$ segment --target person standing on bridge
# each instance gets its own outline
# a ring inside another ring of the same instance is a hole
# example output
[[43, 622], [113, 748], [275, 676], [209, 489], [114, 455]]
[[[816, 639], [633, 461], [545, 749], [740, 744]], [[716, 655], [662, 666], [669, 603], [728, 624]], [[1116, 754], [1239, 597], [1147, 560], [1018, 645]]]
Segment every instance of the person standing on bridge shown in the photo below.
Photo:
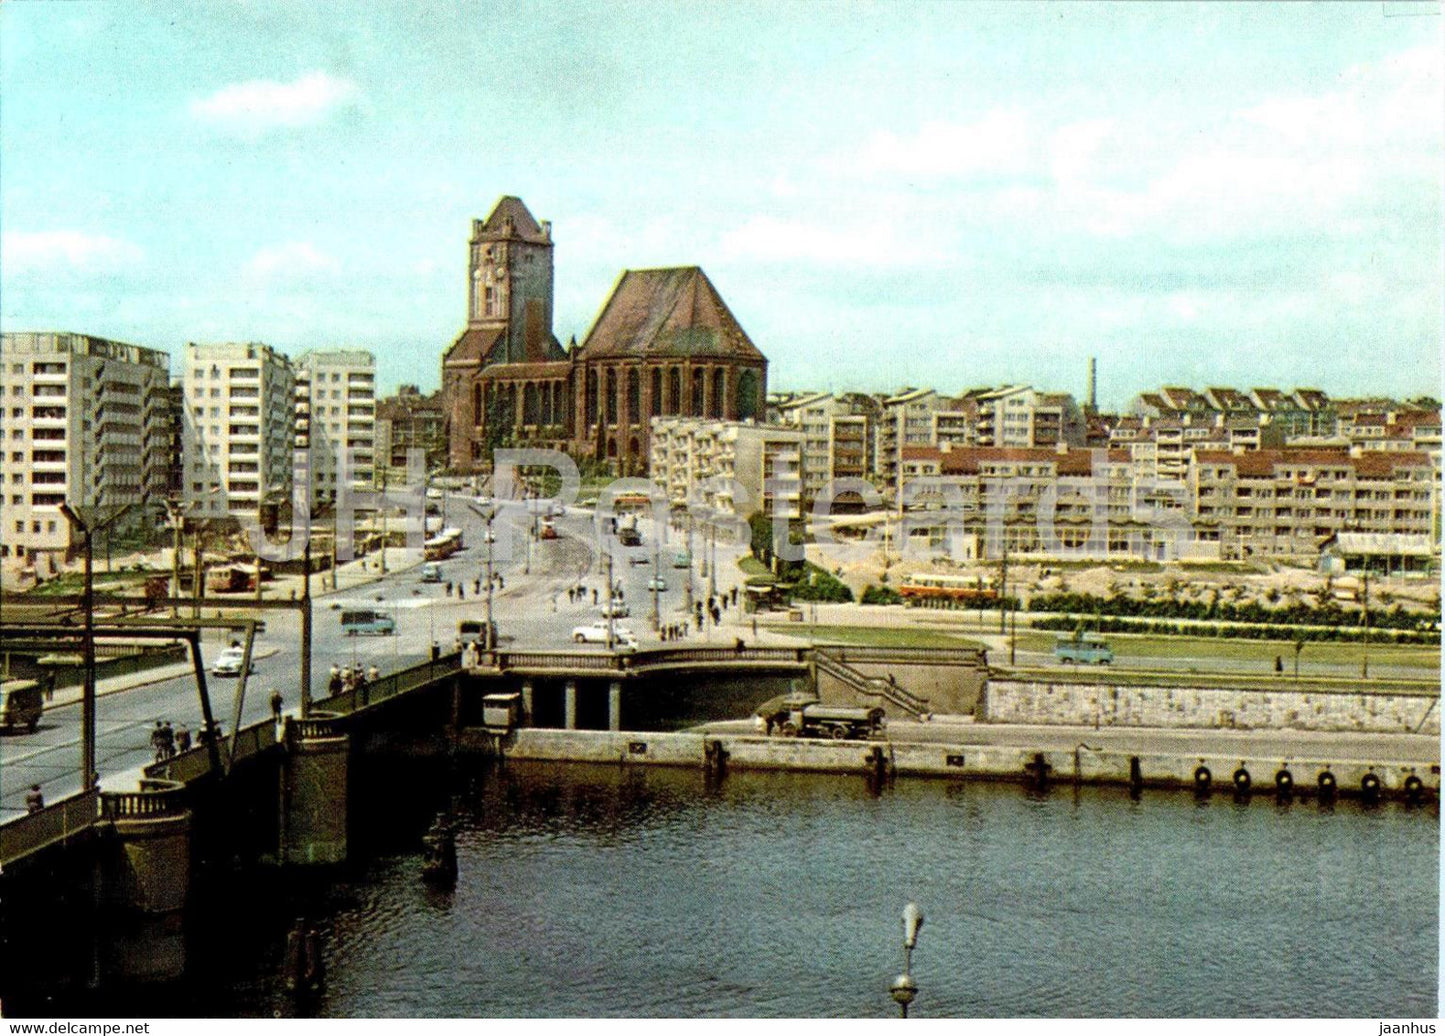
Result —
[[44, 800], [38, 784], [32, 784], [26, 794], [25, 799], [26, 808], [28, 813], [36, 813], [41, 812], [44, 808]]
[[150, 741], [155, 761], [160, 762], [164, 757], [164, 734], [162, 721], [156, 720], [150, 735]]
[[279, 689], [273, 688], [269, 699], [269, 703], [274, 721], [279, 724], [281, 719], [283, 704], [283, 697]]
[[175, 734], [177, 751], [182, 752], [188, 751], [191, 747], [192, 740], [190, 731], [183, 723], [176, 728]]

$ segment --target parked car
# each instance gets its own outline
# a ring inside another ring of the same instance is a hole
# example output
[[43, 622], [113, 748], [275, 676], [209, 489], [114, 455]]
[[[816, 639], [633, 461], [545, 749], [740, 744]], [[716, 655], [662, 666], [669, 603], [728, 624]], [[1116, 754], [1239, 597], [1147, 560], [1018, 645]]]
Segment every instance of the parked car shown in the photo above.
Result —
[[610, 603], [602, 605], [600, 609], [603, 617], [622, 618], [629, 617], [630, 611], [627, 605], [624, 601], [614, 599]]
[[[575, 627], [572, 632], [572, 638], [577, 643], [595, 643], [606, 644], [608, 639], [608, 625], [604, 621]], [[637, 645], [635, 634], [625, 627], [613, 627], [613, 642], [619, 649], [635, 649]]]
[[554, 524], [551, 519], [546, 519], [541, 523], [540, 534], [540, 539], [545, 540], [552, 540], [558, 538], [558, 534]]
[[422, 565], [421, 574], [421, 581], [425, 583], [438, 583], [442, 582], [442, 569], [440, 564], [436, 562], [426, 562]]
[[42, 697], [43, 689], [39, 681], [17, 679], [0, 682], [0, 729], [7, 733], [20, 729], [33, 733], [37, 728], [44, 709]]
[[1082, 632], [1057, 638], [1053, 653], [1058, 661], [1068, 663], [1099, 664], [1103, 665], [1113, 663], [1114, 655], [1107, 643], [1098, 633]]
[[668, 588], [667, 584], [664, 578], [659, 575], [648, 579], [647, 588], [650, 592], [654, 590], [661, 592], [665, 592]]
[[679, 569], [690, 568], [692, 563], [691, 555], [686, 551], [680, 551], [674, 554], [672, 561], [672, 566]]
[[[240, 676], [244, 654], [244, 648], [237, 646], [228, 646], [222, 650], [213, 663], [211, 671], [214, 676]], [[253, 663], [249, 671], [254, 673], [255, 668]]]

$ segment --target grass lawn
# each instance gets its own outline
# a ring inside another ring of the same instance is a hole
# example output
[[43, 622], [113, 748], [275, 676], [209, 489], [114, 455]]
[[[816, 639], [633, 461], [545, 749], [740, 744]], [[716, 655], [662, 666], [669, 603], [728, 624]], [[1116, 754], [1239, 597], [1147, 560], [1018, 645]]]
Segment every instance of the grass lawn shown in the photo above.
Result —
[[[47, 596], [78, 595], [82, 593], [84, 588], [83, 575], [76, 573], [68, 573], [40, 584], [28, 591], [24, 596], [42, 597]], [[134, 586], [144, 581], [147, 573], [125, 573], [105, 574], [97, 572], [93, 576], [93, 585], [96, 593], [111, 592], [124, 589], [129, 586]]]
[[883, 626], [848, 626], [826, 625], [810, 626], [806, 623], [769, 623], [766, 628], [772, 631], [806, 639], [811, 637], [819, 643], [864, 646], [907, 647], [983, 647], [979, 642], [963, 637], [937, 631]]
[[[1271, 667], [1276, 656], [1282, 657], [1287, 673], [1293, 670], [1294, 642], [1285, 640], [1240, 640], [1224, 638], [1170, 637], [1146, 634], [1127, 634], [1111, 633], [1104, 636], [1119, 656], [1137, 658], [1210, 657], [1259, 662], [1262, 667]], [[1440, 649], [1427, 645], [1389, 645], [1374, 643], [1369, 648], [1370, 660], [1381, 663], [1419, 668], [1423, 671], [1438, 673], [1440, 666]], [[1301, 653], [1301, 661], [1332, 664], [1359, 663], [1363, 646], [1336, 642], [1308, 642]], [[1058, 634], [1047, 631], [1019, 631], [1018, 648], [1028, 651], [1051, 652]]]
[[748, 577], [748, 582], [755, 582], [761, 580], [772, 582], [774, 578], [769, 568], [759, 559], [749, 553], [740, 558], [737, 563], [740, 568]]

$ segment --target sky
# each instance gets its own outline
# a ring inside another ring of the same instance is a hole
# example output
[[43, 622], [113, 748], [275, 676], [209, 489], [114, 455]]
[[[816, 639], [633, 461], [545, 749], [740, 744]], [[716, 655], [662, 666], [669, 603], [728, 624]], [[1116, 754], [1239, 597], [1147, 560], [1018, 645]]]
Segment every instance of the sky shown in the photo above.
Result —
[[1441, 375], [1442, 21], [1439, 2], [1290, 4], [612, 3], [152, 3], [10, 0], [0, 5], [0, 327], [85, 332], [172, 351], [189, 341], [264, 341], [288, 352], [341, 347], [373, 350], [383, 392], [402, 381], [436, 387], [442, 353], [464, 327], [469, 224], [510, 193], [555, 227], [555, 335], [581, 341], [623, 269], [699, 264], [770, 363], [770, 389], [881, 390], [924, 384], [948, 393], [1013, 381], [1084, 396], [1088, 357], [1098, 357], [1100, 405], [1120, 407], [1159, 384], [1317, 386], [1333, 394], [1439, 395]]

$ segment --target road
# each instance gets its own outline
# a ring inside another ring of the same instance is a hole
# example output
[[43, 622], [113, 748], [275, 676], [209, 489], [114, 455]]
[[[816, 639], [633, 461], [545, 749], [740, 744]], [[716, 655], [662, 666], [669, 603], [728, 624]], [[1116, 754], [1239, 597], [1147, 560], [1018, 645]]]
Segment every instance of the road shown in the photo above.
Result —
[[[385, 674], [426, 659], [434, 642], [449, 650], [461, 620], [485, 618], [485, 596], [474, 589], [486, 580], [485, 522], [459, 497], [448, 501], [448, 523], [462, 528], [466, 549], [442, 563], [443, 579], [458, 584], [465, 597], [447, 594], [445, 584], [421, 582], [418, 551], [388, 550], [390, 572], [363, 586], [320, 594], [313, 580], [312, 696], [325, 696], [331, 665], [376, 667]], [[574, 509], [556, 520], [558, 539], [530, 540], [533, 518], [519, 502], [502, 504], [495, 523], [505, 523], [512, 549], [503, 557], [501, 524], [492, 567], [503, 579], [491, 602], [502, 648], [572, 648], [572, 628], [600, 619], [600, 610], [592, 606], [591, 587], [605, 600], [605, 578], [590, 513]], [[200, 730], [202, 714], [193, 676], [173, 677], [99, 696], [97, 704], [97, 767], [106, 790], [133, 790], [141, 766], [151, 761], [150, 732], [158, 719]], [[23, 812], [25, 790], [38, 783], [47, 802], [80, 790], [80, 704], [61, 693], [35, 734], [0, 736], [0, 822]], [[272, 689], [280, 689], [287, 712], [299, 703], [300, 617], [290, 611], [271, 611], [254, 649], [260, 654], [246, 688], [242, 726], [264, 719]], [[617, 622], [633, 631], [644, 646], [660, 642], [650, 623], [652, 561], [656, 535], [650, 520], [642, 520], [643, 548], [616, 551], [614, 579], [622, 584], [632, 615]], [[395, 636], [345, 637], [340, 627], [340, 610], [357, 605], [392, 611], [398, 623]], [[657, 553], [667, 590], [658, 596], [664, 622], [682, 621], [687, 570], [674, 569], [669, 562], [681, 543], [665, 543]], [[228, 732], [232, 729], [237, 681], [212, 677], [207, 679], [214, 714]], [[719, 549], [720, 590], [742, 582], [734, 560], [740, 551]], [[224, 646], [230, 634], [217, 630], [203, 641], [208, 661]], [[580, 584], [590, 588], [584, 598], [569, 604], [566, 589]], [[627, 564], [627, 556], [646, 556], [648, 565]], [[705, 594], [706, 582], [694, 573], [695, 591]]]

